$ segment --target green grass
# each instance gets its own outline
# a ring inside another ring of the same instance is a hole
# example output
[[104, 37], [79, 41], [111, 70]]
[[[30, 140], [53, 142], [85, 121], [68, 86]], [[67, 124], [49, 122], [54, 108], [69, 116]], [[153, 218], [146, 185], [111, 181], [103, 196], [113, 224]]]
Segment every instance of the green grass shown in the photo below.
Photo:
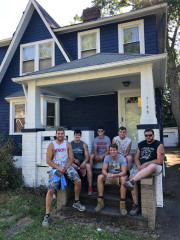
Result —
[[[0, 239], [23, 240], [45, 240], [49, 239], [54, 240], [97, 240], [101, 239], [106, 240], [112, 239], [110, 240], [131, 240], [137, 239], [142, 240], [146, 239], [148, 240], [152, 240], [153, 238], [141, 236], [135, 233], [128, 231], [124, 230], [117, 234], [103, 230], [97, 232], [95, 225], [91, 224], [88, 226], [80, 225], [71, 222], [66, 219], [53, 218], [52, 224], [47, 228], [41, 225], [45, 211], [45, 198], [44, 194], [39, 194], [22, 189], [17, 191], [0, 192]], [[30, 217], [31, 221], [21, 229], [13, 234], [11, 237], [3, 238], [7, 235], [8, 230], [15, 226], [19, 220], [26, 217]], [[55, 200], [53, 203], [53, 208], [55, 208]]]

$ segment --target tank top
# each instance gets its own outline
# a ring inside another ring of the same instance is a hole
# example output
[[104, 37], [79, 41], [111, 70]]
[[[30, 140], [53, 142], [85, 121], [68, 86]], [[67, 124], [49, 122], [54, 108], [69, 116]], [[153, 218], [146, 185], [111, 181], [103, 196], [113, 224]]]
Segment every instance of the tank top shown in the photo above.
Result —
[[84, 161], [85, 157], [85, 155], [83, 145], [84, 142], [82, 141], [78, 142], [80, 143], [75, 143], [73, 140], [71, 143], [74, 155], [74, 158], [78, 160], [79, 160], [80, 164], [81, 163]]
[[[60, 145], [55, 142], [57, 141], [54, 141], [52, 142], [54, 146], [55, 151], [55, 155], [52, 161], [57, 165], [60, 167], [65, 167], [65, 166], [68, 161], [67, 143], [66, 139], [65, 141], [64, 139], [63, 143], [60, 144]], [[52, 168], [50, 165], [49, 169], [51, 170]]]
[[131, 139], [127, 137], [125, 137], [122, 141], [119, 136], [115, 136], [117, 137], [114, 137], [115, 142], [118, 146], [118, 152], [123, 155], [124, 155], [128, 147], [131, 142]]
[[156, 140], [152, 143], [150, 144], [148, 144], [146, 140], [143, 141], [138, 144], [139, 151], [140, 149], [140, 160], [139, 158], [141, 165], [146, 162], [151, 161], [155, 159], [157, 159], [157, 149], [161, 143], [160, 141]]

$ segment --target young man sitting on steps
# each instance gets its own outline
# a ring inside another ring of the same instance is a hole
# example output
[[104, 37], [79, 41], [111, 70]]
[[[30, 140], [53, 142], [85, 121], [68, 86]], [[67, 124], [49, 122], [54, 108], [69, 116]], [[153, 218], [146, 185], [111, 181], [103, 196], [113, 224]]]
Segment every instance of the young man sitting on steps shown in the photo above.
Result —
[[126, 181], [124, 184], [124, 188], [125, 187], [131, 191], [133, 202], [132, 210], [130, 211], [130, 215], [134, 216], [135, 215], [140, 211], [140, 208], [138, 204], [138, 188], [136, 183], [140, 180], [149, 176], [153, 174], [157, 175], [161, 173], [162, 169], [162, 164], [164, 160], [165, 152], [163, 145], [160, 141], [154, 139], [154, 131], [151, 129], [147, 129], [144, 131], [145, 139], [145, 140], [139, 143], [138, 146], [135, 157], [135, 163], [133, 167], [130, 172], [130, 181]]
[[118, 148], [117, 144], [111, 144], [110, 147], [110, 154], [105, 157], [102, 169], [102, 174], [98, 176], [97, 184], [98, 190], [98, 203], [95, 209], [96, 212], [102, 211], [100, 210], [104, 208], [103, 191], [104, 193], [104, 184], [114, 184], [118, 185], [121, 184], [120, 189], [120, 193], [121, 197], [120, 202], [120, 214], [123, 216], [127, 215], [126, 204], [126, 188], [122, 185], [125, 183], [126, 179], [127, 163], [125, 157], [124, 157], [120, 154], [118, 154]]

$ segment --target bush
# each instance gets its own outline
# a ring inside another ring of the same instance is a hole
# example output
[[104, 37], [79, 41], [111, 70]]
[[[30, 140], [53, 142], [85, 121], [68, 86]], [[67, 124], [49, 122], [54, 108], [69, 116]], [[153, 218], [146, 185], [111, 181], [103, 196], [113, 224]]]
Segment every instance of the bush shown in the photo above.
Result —
[[19, 169], [15, 168], [14, 164], [15, 160], [13, 160], [13, 139], [11, 138], [9, 138], [6, 142], [1, 134], [0, 137], [0, 190], [16, 189], [17, 188], [22, 186], [23, 182], [22, 177], [22, 173], [21, 169]]

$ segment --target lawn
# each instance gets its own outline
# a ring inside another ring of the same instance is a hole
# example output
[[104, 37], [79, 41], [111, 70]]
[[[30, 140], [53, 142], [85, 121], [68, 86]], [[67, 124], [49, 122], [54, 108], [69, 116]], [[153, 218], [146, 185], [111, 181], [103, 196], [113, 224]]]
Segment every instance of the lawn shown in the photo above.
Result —
[[[105, 240], [107, 239], [116, 240], [126, 240], [143, 239], [152, 240], [155, 238], [145, 237], [144, 235], [140, 235], [131, 231], [120, 230], [115, 232], [102, 229], [99, 231], [97, 230], [97, 226], [94, 222], [86, 224], [81, 224], [75, 220], [71, 220], [67, 217], [62, 218], [57, 215], [53, 216], [53, 220], [51, 226], [47, 228], [41, 225], [45, 211], [45, 195], [44, 191], [29, 189], [22, 189], [24, 188], [13, 191], [0, 192], [0, 239], [23, 240], [49, 240], [47, 239], [56, 240], [97, 240], [101, 239]], [[53, 200], [53, 212], [55, 212], [55, 200]]]

